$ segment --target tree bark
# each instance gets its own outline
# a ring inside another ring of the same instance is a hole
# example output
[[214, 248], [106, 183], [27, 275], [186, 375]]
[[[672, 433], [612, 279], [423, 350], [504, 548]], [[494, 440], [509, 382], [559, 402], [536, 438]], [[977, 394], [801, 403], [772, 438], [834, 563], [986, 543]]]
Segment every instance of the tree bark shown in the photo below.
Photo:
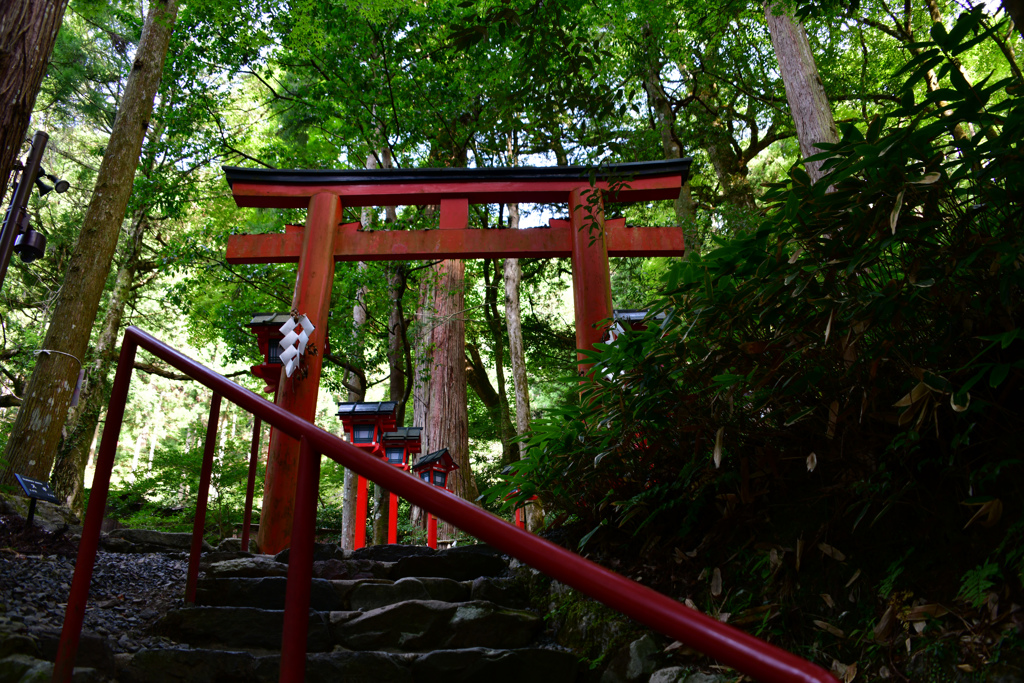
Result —
[[[671, 103], [661, 84], [659, 60], [655, 59], [650, 63], [647, 75], [643, 84], [650, 105], [655, 115], [655, 120], [662, 143], [664, 159], [679, 159], [682, 155], [682, 146], [675, 132], [676, 115]], [[691, 240], [697, 236], [691, 229], [687, 235], [686, 226], [691, 226], [696, 216], [696, 207], [691, 195], [689, 180], [682, 187], [678, 196], [674, 201], [674, 209], [678, 224], [684, 227], [684, 233]]]
[[428, 441], [432, 450], [447, 448], [459, 468], [449, 475], [449, 490], [467, 500], [475, 502], [479, 494], [469, 459], [468, 446], [468, 427], [465, 362], [464, 279], [464, 261], [448, 259], [435, 266], [438, 277], [435, 293], [436, 323], [433, 330], [433, 347], [429, 388], [430, 409], [425, 430], [429, 435]]
[[497, 304], [499, 287], [503, 287], [501, 281], [504, 269], [499, 267], [499, 259], [486, 259], [484, 265], [485, 287], [485, 316], [491, 336], [492, 348], [494, 349], [497, 390], [497, 414], [499, 425], [499, 434], [502, 445], [502, 455], [501, 462], [504, 466], [519, 459], [512, 441], [515, 435], [515, 430], [512, 424], [507, 394], [504, 370], [504, 332]]
[[1002, 5], [1004, 10], [1011, 19], [1023, 39], [1024, 39], [1024, 0], [1002, 0]]
[[4, 0], [0, 5], [0, 198], [5, 197], [12, 169], [26, 139], [32, 112], [62, 21], [69, 0]]
[[43, 347], [60, 353], [40, 354], [6, 449], [7, 462], [0, 479], [0, 484], [12, 484], [14, 471], [43, 481], [48, 479], [83, 356], [86, 351], [127, 206], [146, 131], [149, 125], [155, 98], [177, 12], [177, 0], [157, 0], [151, 4], [136, 55], [100, 169], [89, 207], [59, 295]]
[[[530, 401], [522, 331], [519, 292], [521, 280], [521, 268], [518, 259], [506, 259], [504, 264], [505, 278], [505, 307], [509, 341], [515, 399], [516, 419], [516, 433], [522, 439], [530, 430]], [[521, 441], [517, 446], [518, 460], [525, 455], [526, 445]], [[518, 209], [516, 209], [516, 222], [518, 222]]]
[[[794, 122], [802, 156], [806, 158], [820, 153], [819, 143], [834, 143], [838, 141], [837, 131], [829, 103], [822, 84], [805, 30], [782, 3], [775, 3], [770, 0], [765, 5], [765, 16], [785, 87], [786, 95]], [[803, 162], [812, 182], [817, 182], [823, 175], [821, 168], [823, 161]]]
[[131, 292], [137, 267], [140, 259], [143, 237], [149, 225], [147, 210], [141, 209], [135, 214], [123, 261], [118, 271], [92, 361], [87, 368], [86, 383], [81, 392], [78, 406], [72, 409], [68, 421], [70, 429], [57, 454], [51, 481], [54, 491], [76, 514], [82, 511], [84, 478], [91, 443], [101, 412], [105, 409], [110, 389], [109, 376], [116, 354], [116, 346], [125, 307]]

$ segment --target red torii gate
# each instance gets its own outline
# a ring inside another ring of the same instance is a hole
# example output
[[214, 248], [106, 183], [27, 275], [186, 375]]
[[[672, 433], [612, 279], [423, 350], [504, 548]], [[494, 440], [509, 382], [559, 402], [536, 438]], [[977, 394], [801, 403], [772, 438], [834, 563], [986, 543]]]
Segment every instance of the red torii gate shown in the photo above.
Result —
[[[229, 238], [226, 260], [231, 263], [298, 262], [292, 308], [307, 316], [321, 334], [313, 339], [317, 349], [323, 348], [336, 261], [572, 257], [572, 266], [577, 349], [589, 349], [602, 340], [605, 331], [599, 322], [612, 317], [609, 256], [667, 256], [684, 254], [683, 234], [681, 228], [627, 228], [623, 219], [604, 220], [604, 202], [627, 203], [676, 198], [688, 176], [691, 159], [621, 164], [598, 167], [377, 169], [348, 171], [270, 170], [223, 167], [238, 207], [308, 208], [306, 226], [288, 226], [283, 234], [236, 235]], [[276, 553], [289, 546], [293, 516], [299, 443], [274, 430], [271, 440], [258, 542], [263, 553]], [[547, 229], [468, 229], [468, 208], [470, 204], [568, 203], [569, 220], [551, 220]], [[362, 231], [359, 223], [342, 223], [342, 203], [352, 206], [440, 205], [440, 230]], [[308, 421], [314, 420], [323, 355], [310, 352], [304, 357], [306, 372], [280, 378], [277, 405]]]

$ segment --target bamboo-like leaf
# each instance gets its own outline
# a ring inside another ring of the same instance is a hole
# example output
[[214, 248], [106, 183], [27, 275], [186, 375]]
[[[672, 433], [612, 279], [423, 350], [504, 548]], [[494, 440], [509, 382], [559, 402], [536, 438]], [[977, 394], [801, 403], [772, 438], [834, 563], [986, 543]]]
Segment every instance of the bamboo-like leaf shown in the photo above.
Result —
[[811, 452], [806, 460], [808, 472], [812, 472], [816, 469], [817, 465], [817, 457], [815, 452]]
[[901, 189], [897, 196], [895, 205], [890, 215], [890, 226], [893, 235], [896, 231], [896, 226], [902, 205], [905, 189]]
[[941, 178], [941, 174], [937, 172], [929, 173], [924, 176], [924, 177], [917, 181], [912, 181], [911, 184], [918, 185], [928, 185], [932, 184], [936, 182]]
[[822, 553], [836, 560], [841, 562], [846, 560], [846, 555], [836, 548], [826, 543], [819, 543], [818, 546]]
[[830, 311], [829, 317], [825, 331], [824, 336], [824, 343], [827, 344], [831, 329], [832, 322], [834, 315], [834, 311]]
[[716, 469], [720, 467], [722, 458], [722, 444], [724, 431], [724, 427], [722, 427], [717, 430], [713, 456], [713, 458]]
[[966, 411], [970, 404], [971, 397], [969, 392], [965, 392], [965, 402], [961, 405], [956, 402], [957, 393], [952, 393], [950, 396], [950, 404], [953, 410], [957, 412], [962, 412]]
[[722, 575], [719, 567], [717, 567], [713, 570], [711, 586], [711, 594], [715, 597], [720, 597], [723, 591], [722, 580]]
[[826, 622], [819, 620], [813, 620], [812, 623], [822, 630], [826, 631], [835, 636], [841, 638], [845, 638], [845, 633], [840, 629]]
[[910, 392], [894, 404], [893, 407], [904, 407], [909, 406], [919, 401], [927, 395], [932, 389], [924, 382], [919, 382]]

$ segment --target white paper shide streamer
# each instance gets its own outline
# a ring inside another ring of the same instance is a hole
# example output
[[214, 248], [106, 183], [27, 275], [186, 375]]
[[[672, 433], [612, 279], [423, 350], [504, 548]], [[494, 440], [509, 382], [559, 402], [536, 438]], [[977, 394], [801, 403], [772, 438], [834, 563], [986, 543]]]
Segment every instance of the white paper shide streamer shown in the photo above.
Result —
[[280, 327], [280, 332], [286, 336], [280, 342], [281, 351], [280, 358], [284, 366], [286, 377], [290, 377], [298, 366], [300, 357], [305, 351], [307, 343], [315, 328], [305, 314], [297, 317], [291, 317]]

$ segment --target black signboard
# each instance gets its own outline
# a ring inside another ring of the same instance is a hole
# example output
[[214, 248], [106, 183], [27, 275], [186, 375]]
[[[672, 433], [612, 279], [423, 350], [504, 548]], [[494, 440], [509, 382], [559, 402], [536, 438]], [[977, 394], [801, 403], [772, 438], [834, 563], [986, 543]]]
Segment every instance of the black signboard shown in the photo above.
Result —
[[52, 488], [46, 482], [35, 480], [15, 473], [15, 477], [28, 498], [42, 500], [55, 504], [61, 504]]

